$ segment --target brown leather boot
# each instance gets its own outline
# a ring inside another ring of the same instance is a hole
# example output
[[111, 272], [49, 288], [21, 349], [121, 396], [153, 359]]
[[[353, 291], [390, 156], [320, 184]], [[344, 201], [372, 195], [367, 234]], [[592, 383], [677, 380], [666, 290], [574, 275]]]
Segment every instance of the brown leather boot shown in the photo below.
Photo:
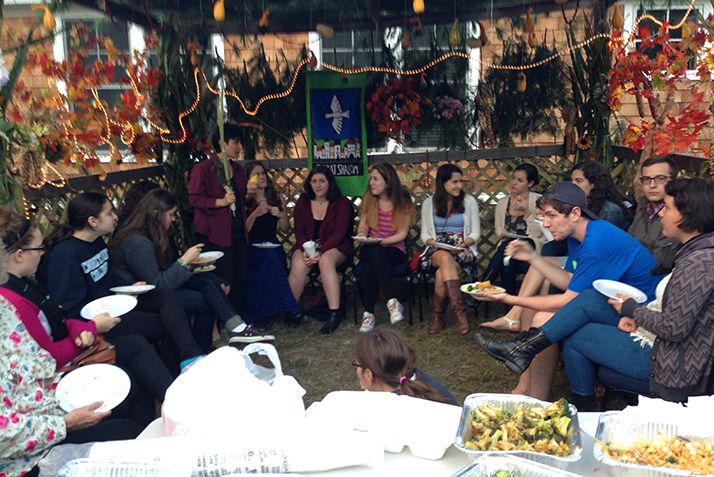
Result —
[[466, 310], [462, 300], [462, 293], [460, 289], [461, 284], [459, 280], [448, 280], [444, 282], [446, 287], [452, 311], [456, 317], [457, 321], [457, 331], [462, 335], [469, 333], [470, 329], [466, 314]]
[[447, 297], [438, 296], [435, 291], [433, 299], [432, 321], [429, 330], [429, 334], [436, 334], [442, 331], [443, 325], [443, 319], [445, 314], [446, 308], [446, 303]]

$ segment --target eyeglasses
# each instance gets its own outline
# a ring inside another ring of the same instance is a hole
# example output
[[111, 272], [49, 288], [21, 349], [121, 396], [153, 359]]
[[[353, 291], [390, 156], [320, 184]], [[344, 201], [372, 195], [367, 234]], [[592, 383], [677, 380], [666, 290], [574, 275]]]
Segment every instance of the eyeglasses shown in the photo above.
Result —
[[362, 366], [355, 360], [354, 359], [351, 363], [351, 364], [355, 369], [358, 368], [362, 368]]
[[639, 181], [644, 185], [649, 185], [653, 180], [655, 184], [659, 184], [659, 185], [667, 183], [671, 178], [670, 176], [660, 175], [652, 177], [644, 176], [639, 179]]
[[44, 244], [43, 244], [38, 247], [28, 248], [22, 248], [19, 250], [26, 251], [45, 251], [45, 247]]

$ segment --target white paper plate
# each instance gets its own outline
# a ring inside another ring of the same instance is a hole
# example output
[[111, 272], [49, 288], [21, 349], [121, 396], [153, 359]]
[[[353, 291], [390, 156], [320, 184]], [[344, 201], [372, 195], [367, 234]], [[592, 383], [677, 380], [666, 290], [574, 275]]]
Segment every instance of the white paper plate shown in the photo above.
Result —
[[215, 265], [211, 265], [204, 268], [194, 270], [194, 273], [202, 273], [212, 271], [216, 269], [216, 267]]
[[113, 317], [122, 315], [130, 311], [136, 306], [138, 301], [134, 296], [128, 295], [112, 295], [97, 299], [85, 305], [80, 312], [81, 317], [90, 320], [95, 316], [102, 313], [107, 313]]
[[593, 286], [597, 291], [610, 298], [617, 299], [619, 298], [615, 295], [619, 293], [634, 299], [641, 304], [648, 300], [645, 293], [634, 287], [617, 281], [604, 279], [600, 279], [593, 282]]
[[508, 232], [504, 232], [501, 234], [505, 237], [515, 239], [525, 240], [529, 239], [529, 237], [525, 235], [520, 235]]
[[505, 288], [500, 287], [493, 285], [492, 286], [497, 289], [497, 291], [489, 292], [484, 292], [468, 291], [467, 288], [469, 286], [473, 286], [476, 284], [465, 284], [460, 287], [460, 290], [464, 293], [469, 294], [473, 296], [485, 296], [490, 295], [501, 294], [506, 292]]
[[204, 252], [200, 254], [196, 260], [189, 263], [193, 264], [199, 264], [207, 262], [212, 262], [224, 256], [224, 253], [219, 251], [212, 252]]
[[118, 294], [122, 294], [137, 295], [145, 293], [152, 290], [157, 287], [154, 285], [132, 285], [130, 286], [121, 286], [110, 288], [110, 290]]
[[77, 369], [69, 373], [61, 379], [56, 389], [56, 394], [61, 408], [68, 412], [80, 407], [88, 405], [98, 401], [104, 402], [97, 412], [110, 410], [122, 403], [129, 393], [131, 385], [129, 376], [119, 367], [107, 364], [92, 364]]
[[434, 247], [443, 249], [451, 251], [460, 251], [464, 250], [464, 249], [448, 244], [444, 243], [436, 242], [432, 244]]
[[280, 247], [282, 245], [271, 242], [264, 242], [262, 243], [256, 243], [252, 245], [255, 247], [261, 249], [271, 249]]
[[381, 243], [382, 239], [374, 237], [369, 237], [353, 236], [355, 237], [351, 237], [356, 241], [361, 243], [372, 244]]

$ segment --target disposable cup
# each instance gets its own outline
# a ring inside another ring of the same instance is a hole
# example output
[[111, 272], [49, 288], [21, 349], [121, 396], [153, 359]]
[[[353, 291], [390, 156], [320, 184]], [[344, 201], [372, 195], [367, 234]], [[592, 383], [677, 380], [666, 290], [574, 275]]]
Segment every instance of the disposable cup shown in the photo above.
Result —
[[312, 258], [316, 253], [316, 243], [313, 241], [308, 241], [304, 243], [303, 242], [302, 248], [307, 252], [308, 256]]

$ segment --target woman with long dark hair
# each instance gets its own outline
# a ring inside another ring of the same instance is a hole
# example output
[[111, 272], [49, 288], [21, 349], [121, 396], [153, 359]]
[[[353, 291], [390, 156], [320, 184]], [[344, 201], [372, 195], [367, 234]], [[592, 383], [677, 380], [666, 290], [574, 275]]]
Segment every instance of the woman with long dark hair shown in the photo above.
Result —
[[414, 211], [410, 195], [400, 182], [397, 173], [390, 164], [375, 164], [370, 167], [369, 184], [362, 198], [360, 219], [356, 237], [379, 239], [379, 244], [363, 243], [360, 253], [360, 262], [363, 267], [363, 301], [365, 309], [360, 332], [365, 333], [373, 330], [376, 324], [374, 313], [379, 289], [381, 288], [387, 301], [387, 307], [390, 314], [390, 323], [395, 324], [403, 320], [403, 307], [397, 299], [393, 288], [391, 271], [394, 267], [407, 260], [405, 239], [412, 224]]
[[355, 345], [355, 359], [352, 364], [356, 371], [362, 389], [370, 391], [389, 392], [448, 404], [459, 405], [451, 393], [437, 380], [416, 368], [416, 354], [399, 333], [390, 329], [383, 328], [369, 332], [360, 336]]
[[571, 172], [572, 182], [579, 186], [586, 194], [588, 198], [588, 209], [598, 216], [600, 220], [605, 220], [626, 231], [633, 218], [632, 212], [625, 203], [626, 198], [618, 189], [614, 183], [607, 168], [604, 164], [594, 161], [584, 161], [575, 165]]
[[[432, 334], [439, 333], [443, 327], [443, 321], [446, 309], [446, 300], [449, 299], [452, 311], [457, 318], [459, 334], [466, 334], [470, 330], [461, 296], [459, 276], [463, 273], [473, 278], [476, 274], [477, 258], [477, 242], [480, 236], [480, 221], [477, 200], [462, 190], [462, 171], [458, 166], [451, 164], [444, 164], [437, 170], [435, 195], [424, 200], [421, 212], [421, 239], [427, 246], [427, 250], [421, 255], [420, 266], [425, 270], [436, 268], [432, 318], [432, 322], [428, 332]], [[439, 248], [442, 244], [453, 247], [458, 250]]]
[[216, 319], [229, 335], [230, 342], [240, 342], [247, 343], [275, 339], [262, 335], [244, 323], [229, 299], [222, 289], [220, 280], [211, 273], [194, 273], [197, 265], [192, 263], [201, 254], [203, 243], [189, 248], [179, 259], [171, 245], [170, 227], [176, 217], [178, 199], [171, 193], [163, 189], [157, 189], [150, 192], [141, 200], [132, 214], [110, 244], [112, 253], [114, 278], [120, 283], [130, 283], [141, 281], [154, 285], [159, 289], [176, 289], [189, 310], [197, 314], [194, 321], [193, 332], [195, 338], [205, 352], [210, 352], [213, 328]]
[[[102, 193], [86, 192], [75, 196], [67, 205], [67, 223], [58, 225], [44, 241], [46, 254], [41, 262], [36, 276], [41, 286], [73, 317], [78, 317], [83, 306], [92, 301], [112, 294], [111, 289], [114, 285], [108, 248], [102, 238], [114, 231], [116, 219], [111, 202]], [[155, 289], [138, 296], [138, 307], [119, 318], [113, 318], [118, 324], [104, 335], [111, 340], [114, 336], [141, 335], [152, 344], [161, 343], [161, 354], [167, 366], [174, 374], [204, 354], [192, 335], [187, 315], [176, 292], [169, 289]]]
[[[351, 230], [352, 205], [342, 194], [330, 169], [324, 166], [316, 166], [310, 172], [304, 184], [304, 192], [297, 201], [293, 214], [296, 243], [292, 251], [290, 275], [288, 279], [294, 298], [298, 303], [304, 290], [306, 277], [316, 264], [320, 271], [320, 275], [330, 311], [330, 315], [320, 331], [323, 334], [332, 334], [339, 326], [341, 321], [340, 302], [340, 288], [339, 279], [336, 268], [353, 255], [353, 248], [350, 240]], [[304, 250], [303, 244], [309, 241], [316, 242], [316, 252], [312, 257]], [[296, 325], [301, 321], [301, 313], [295, 312], [289, 320]]]
[[[0, 294], [15, 306], [18, 316], [37, 343], [55, 359], [57, 370], [66, 365], [94, 343], [98, 333], [105, 333], [116, 325], [116, 319], [104, 314], [87, 321], [69, 318], [66, 312], [43, 290], [27, 279], [36, 273], [43, 252], [42, 234], [34, 224], [15, 211], [3, 206], [0, 210], [0, 237], [9, 256], [8, 281], [0, 289]], [[155, 419], [155, 400], [163, 402], [165, 394], [173, 379], [167, 368], [145, 338], [137, 335], [115, 336], [111, 342], [116, 352], [116, 364], [124, 369], [133, 381], [129, 397], [113, 414], [126, 414], [142, 428]]]
[[[250, 298], [244, 301], [240, 311], [242, 318], [249, 323], [260, 323], [255, 326], [270, 327], [271, 317], [279, 313], [296, 314], [300, 309], [292, 293], [286, 274], [286, 256], [284, 248], [276, 235], [277, 230], [285, 234], [290, 228], [284, 201], [273, 186], [272, 182], [263, 165], [259, 162], [252, 162], [245, 166], [246, 174], [249, 180], [255, 182], [257, 186], [256, 194], [247, 202], [247, 224], [251, 246], [248, 251], [248, 274], [251, 278], [248, 282], [246, 293]], [[270, 246], [275, 248], [264, 248]]]

